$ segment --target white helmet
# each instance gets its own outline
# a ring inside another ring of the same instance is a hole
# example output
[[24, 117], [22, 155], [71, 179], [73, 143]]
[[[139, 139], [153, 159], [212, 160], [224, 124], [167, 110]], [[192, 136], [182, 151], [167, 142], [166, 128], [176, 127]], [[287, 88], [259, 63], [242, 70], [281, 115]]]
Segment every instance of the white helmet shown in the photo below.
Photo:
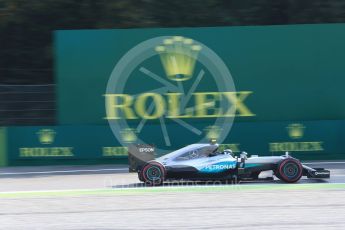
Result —
[[229, 155], [233, 156], [233, 153], [231, 149], [226, 149], [223, 151], [224, 155]]

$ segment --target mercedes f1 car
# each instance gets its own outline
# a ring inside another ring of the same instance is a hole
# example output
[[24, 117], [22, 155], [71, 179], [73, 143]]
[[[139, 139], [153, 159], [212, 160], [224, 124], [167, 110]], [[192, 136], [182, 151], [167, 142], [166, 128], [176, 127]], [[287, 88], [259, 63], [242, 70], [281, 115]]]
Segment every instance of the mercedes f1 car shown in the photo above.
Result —
[[222, 151], [217, 151], [219, 144], [193, 144], [167, 154], [148, 162], [138, 170], [138, 174], [139, 180], [149, 185], [154, 186], [161, 185], [164, 181], [175, 180], [202, 181], [222, 181], [226, 182], [231, 181], [254, 180], [260, 180], [259, 175], [261, 172], [268, 171], [272, 172], [270, 177], [265, 179], [273, 179], [273, 174], [282, 181], [289, 183], [295, 183], [303, 176], [310, 178], [326, 179], [330, 177], [330, 171], [322, 168], [311, 168], [302, 164], [299, 160], [294, 158], [287, 154], [282, 156], [265, 156], [261, 157], [254, 155], [248, 158], [247, 153], [243, 152], [239, 156], [235, 156], [230, 149]]

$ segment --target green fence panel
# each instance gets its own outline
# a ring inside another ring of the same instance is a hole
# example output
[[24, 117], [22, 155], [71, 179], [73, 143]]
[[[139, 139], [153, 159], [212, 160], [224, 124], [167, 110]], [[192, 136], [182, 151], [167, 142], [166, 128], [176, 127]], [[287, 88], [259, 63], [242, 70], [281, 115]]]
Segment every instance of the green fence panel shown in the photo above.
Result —
[[8, 162], [7, 161], [7, 143], [6, 128], [0, 127], [0, 167], [2, 167], [7, 166]]
[[[62, 164], [116, 164], [127, 163], [127, 147], [130, 143], [124, 146], [120, 145], [110, 130], [108, 126], [96, 126], [86, 125], [84, 126], [29, 127], [12, 127], [8, 128], [8, 157], [9, 165], [39, 165]], [[236, 153], [243, 151], [253, 154], [262, 156], [269, 155], [282, 155], [288, 152], [293, 156], [303, 160], [326, 160], [345, 159], [345, 146], [342, 141], [345, 140], [345, 120], [339, 121], [316, 121], [284, 122], [263, 122], [257, 123], [247, 122], [235, 123], [230, 133], [224, 141], [220, 144], [220, 149], [230, 148]], [[194, 143], [193, 136], [184, 136], [180, 141], [181, 145], [175, 147], [176, 149], [192, 143]], [[153, 134], [160, 129], [160, 125], [156, 124], [151, 126]], [[168, 152], [158, 150], [155, 155], [158, 156]], [[151, 144], [157, 145], [161, 145], [165, 143], [162, 139], [162, 143], [156, 142]], [[144, 138], [150, 139], [150, 134], [146, 134], [149, 136]]]
[[38, 165], [61, 164], [100, 164], [127, 163], [127, 148], [120, 145], [116, 140], [107, 126], [51, 126], [49, 127], [12, 127], [8, 128], [8, 149], [9, 155], [8, 157], [10, 165]]
[[345, 147], [343, 143], [345, 139], [345, 123], [344, 119], [339, 121], [327, 121], [273, 122], [245, 123], [235, 123], [231, 132], [225, 142], [233, 144], [237, 151], [247, 151], [248, 153], [260, 155], [282, 155], [288, 152], [295, 157], [304, 160], [326, 160], [345, 159]]
[[[345, 23], [304, 25], [183, 28], [127, 29], [93, 30], [68, 30], [55, 32], [55, 44], [58, 105], [57, 116], [60, 125], [107, 125], [111, 122], [117, 141], [123, 144], [136, 138], [147, 144], [155, 143], [158, 149], [171, 150], [193, 142], [198, 142], [203, 137], [216, 135], [218, 131], [223, 142], [230, 142], [230, 137], [241, 142], [246, 149], [262, 152], [283, 150], [293, 148], [311, 148], [308, 143], [293, 147], [293, 143], [280, 144], [282, 136], [277, 134], [286, 130], [287, 125], [304, 121], [345, 120], [345, 92], [343, 88], [345, 81]], [[222, 61], [231, 74], [235, 87], [234, 91], [221, 89], [231, 77], [222, 74], [220, 65]], [[224, 130], [231, 125], [227, 112], [235, 103], [235, 126], [230, 135]], [[183, 56], [175, 55], [181, 47], [194, 55], [198, 59], [194, 62]], [[206, 48], [215, 53], [221, 61], [212, 58], [206, 62], [202, 62]], [[306, 134], [312, 131], [316, 141], [324, 141], [316, 138], [320, 131], [314, 125], [308, 126], [305, 130]], [[148, 48], [151, 43], [146, 43], [149, 38], [159, 42]], [[107, 86], [115, 88], [111, 93], [107, 92]], [[249, 130], [245, 135], [238, 127]], [[109, 82], [112, 76], [116, 79], [116, 83]], [[183, 99], [187, 99], [187, 104], [181, 106]], [[121, 59], [121, 68], [115, 69]], [[202, 43], [202, 48], [192, 45]], [[271, 135], [263, 135], [258, 132], [271, 133]], [[298, 127], [293, 126], [289, 128], [296, 131]], [[338, 140], [339, 136], [333, 135], [334, 140]], [[226, 121], [217, 123], [217, 119]], [[325, 128], [333, 127], [332, 123]], [[155, 105], [150, 111], [151, 104]], [[267, 143], [271, 143], [269, 150]]]
[[[255, 116], [245, 116], [237, 117], [237, 121], [272, 121], [345, 119], [345, 105], [343, 101], [345, 94], [343, 89], [345, 69], [345, 24], [316, 24], [310, 25], [260, 26], [201, 28], [137, 29], [81, 30], [73, 30], [59, 31], [55, 32], [56, 56], [56, 72], [58, 91], [58, 119], [61, 124], [107, 124], [104, 96], [109, 78], [117, 62], [131, 49], [145, 40], [160, 36], [184, 36], [201, 42], [214, 51], [224, 62], [231, 72], [237, 92], [250, 91], [250, 95], [245, 99], [244, 104]], [[149, 77], [141, 71], [143, 67], [169, 81], [169, 79], [164, 72], [159, 55], [144, 60], [136, 66], [128, 79], [124, 80], [127, 86], [123, 92], [132, 95], [137, 95], [162, 87], [162, 84]], [[196, 91], [201, 92], [215, 91], [213, 79], [217, 80], [221, 76], [212, 76], [205, 67], [205, 82], [201, 81]], [[194, 123], [199, 122], [201, 118], [185, 118], [186, 121]], [[190, 80], [181, 82], [186, 86], [195, 80], [195, 75]], [[196, 75], [200, 66], [196, 65], [194, 71]]]

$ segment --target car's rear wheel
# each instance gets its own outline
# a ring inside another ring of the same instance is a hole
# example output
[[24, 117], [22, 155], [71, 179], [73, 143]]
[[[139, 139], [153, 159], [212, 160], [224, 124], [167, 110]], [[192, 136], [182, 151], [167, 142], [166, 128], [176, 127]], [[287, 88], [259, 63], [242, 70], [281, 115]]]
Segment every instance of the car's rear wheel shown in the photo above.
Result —
[[275, 173], [276, 176], [281, 180], [288, 183], [294, 183], [298, 181], [302, 176], [303, 168], [301, 162], [293, 158], [286, 158], [280, 162]]
[[144, 181], [142, 174], [142, 170], [139, 170], [138, 173], [138, 178], [141, 182], [145, 182]]
[[166, 172], [164, 166], [158, 162], [152, 161], [153, 162], [149, 162], [145, 165], [144, 166], [140, 172], [139, 178], [146, 184], [150, 186], [157, 186], [163, 184], [165, 177]]

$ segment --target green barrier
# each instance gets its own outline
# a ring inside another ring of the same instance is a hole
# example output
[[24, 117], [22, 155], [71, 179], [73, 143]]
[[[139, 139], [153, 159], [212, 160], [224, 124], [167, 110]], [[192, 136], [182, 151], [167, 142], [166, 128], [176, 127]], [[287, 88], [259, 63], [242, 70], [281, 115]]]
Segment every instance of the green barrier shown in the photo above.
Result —
[[[121, 146], [107, 126], [67, 126], [45, 127], [9, 127], [7, 131], [8, 135], [8, 160], [9, 165], [40, 165], [63, 164], [120, 164], [127, 163], [127, 146]], [[265, 122], [261, 123], [247, 122], [235, 123], [230, 133], [220, 146], [220, 149], [230, 148], [237, 154], [242, 151], [261, 156], [274, 155], [283, 155], [287, 151], [293, 156], [302, 160], [326, 160], [345, 159], [345, 148], [343, 141], [345, 138], [345, 120], [340, 121]], [[179, 139], [180, 145], [175, 147], [176, 149], [195, 142], [193, 138], [187, 136]], [[151, 126], [151, 131], [154, 133], [160, 129], [160, 125], [156, 124]], [[168, 152], [157, 150], [156, 157]], [[0, 133], [0, 137], [4, 136], [3, 128]], [[159, 143], [153, 144], [163, 144], [164, 140]], [[201, 129], [201, 125], [196, 127]]]
[[[243, 103], [251, 112], [245, 111], [237, 118], [241, 121], [272, 121], [345, 119], [345, 107], [343, 101], [345, 94], [343, 89], [345, 68], [343, 61], [345, 57], [345, 24], [316, 24], [312, 25], [262, 26], [228, 27], [202, 28], [138, 29], [88, 30], [77, 30], [59, 31], [55, 32], [56, 56], [56, 71], [58, 90], [58, 117], [60, 124], [107, 124], [105, 106], [106, 98], [111, 105], [111, 96], [104, 96], [108, 81], [117, 62], [130, 50], [142, 42], [155, 37], [164, 36], [182, 36], [202, 42], [216, 53], [224, 62], [229, 69], [234, 80], [236, 91], [240, 92], [251, 91]], [[129, 77], [123, 80], [126, 86], [121, 94], [137, 95], [164, 86], [161, 82], [157, 82], [144, 71], [142, 67], [176, 85], [176, 80], [170, 78], [164, 70], [165, 66], [161, 64], [159, 52], [156, 56], [132, 63], [133, 70]], [[212, 76], [206, 65], [204, 78], [198, 85], [196, 92], [208, 92], [214, 90], [214, 84], [220, 76]], [[194, 68], [194, 75], [189, 79], [179, 82], [186, 87], [194, 81], [200, 67], [197, 62]], [[139, 121], [141, 117], [140, 106], [135, 106], [136, 99], [134, 97], [130, 108]], [[190, 116], [187, 120], [195, 122], [201, 119]], [[128, 113], [120, 117], [127, 118], [131, 117]], [[165, 102], [170, 98], [164, 95]], [[118, 78], [125, 78], [122, 73]], [[139, 52], [136, 57], [140, 56]]]
[[8, 166], [7, 165], [7, 141], [6, 132], [6, 128], [0, 128], [0, 167]]
[[[298, 150], [324, 148], [326, 136], [318, 137], [320, 130], [309, 124], [305, 129], [305, 135], [312, 131], [315, 138], [307, 139], [302, 143], [289, 143], [299, 140], [291, 138], [281, 139], [283, 134], [275, 137], [276, 133], [286, 132], [289, 124], [315, 120], [345, 120], [345, 92], [343, 88], [345, 81], [345, 24], [315, 24], [311, 25], [260, 26], [202, 28], [130, 29], [96, 30], [72, 30], [55, 32], [58, 121], [60, 125], [107, 125], [111, 123], [118, 142], [122, 144], [134, 140], [149, 144], [155, 143], [157, 148], [163, 150], [171, 150], [187, 144], [200, 141], [202, 137], [215, 137], [225, 143], [242, 143], [243, 148], [251, 151], [280, 153], [287, 149]], [[245, 133], [237, 128], [229, 134], [226, 129], [231, 126], [231, 117], [235, 119], [237, 127], [244, 121], [243, 128], [249, 131]], [[191, 54], [195, 59], [179, 54], [181, 50]], [[290, 130], [297, 130], [299, 126], [291, 126]], [[340, 136], [332, 135], [333, 140], [338, 140]], [[225, 74], [224, 67], [232, 74]], [[281, 122], [282, 126], [270, 122]]]
[[345, 138], [345, 120], [339, 121], [315, 121], [271, 122], [249, 123], [235, 123], [231, 132], [226, 141], [231, 144], [234, 144], [229, 146], [238, 151], [246, 151], [251, 154], [264, 155], [282, 155], [286, 152], [293, 156], [302, 160], [326, 160], [345, 159], [345, 147], [342, 140]]
[[9, 154], [8, 159], [10, 165], [40, 165], [63, 164], [110, 164], [117, 163], [122, 164], [127, 163], [127, 148], [122, 146], [116, 141], [108, 127], [104, 126], [50, 126], [46, 127], [12, 127], [8, 128], [8, 150]]

